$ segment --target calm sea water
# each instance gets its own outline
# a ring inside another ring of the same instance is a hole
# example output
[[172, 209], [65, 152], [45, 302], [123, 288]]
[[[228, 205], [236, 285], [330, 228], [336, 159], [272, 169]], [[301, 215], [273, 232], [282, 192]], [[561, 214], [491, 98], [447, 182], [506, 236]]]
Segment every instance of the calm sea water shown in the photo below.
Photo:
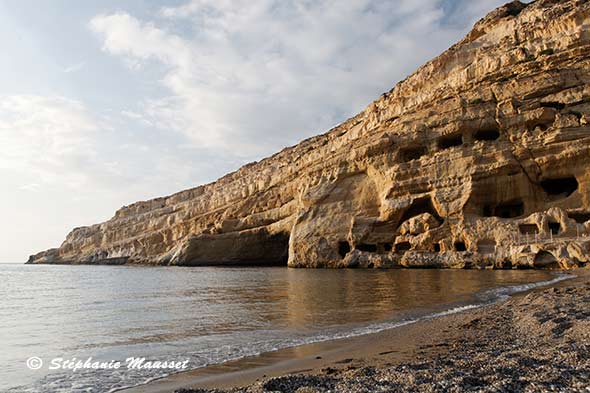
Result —
[[[530, 283], [556, 280], [554, 273], [536, 271], [364, 270], [307, 270], [280, 268], [198, 268], [102, 266], [56, 266], [0, 265], [0, 337], [2, 344], [0, 355], [0, 392], [106, 392], [141, 384], [170, 372], [160, 370], [106, 370], [50, 371], [47, 366], [51, 359], [59, 357], [66, 359], [124, 360], [129, 357], [145, 357], [149, 360], [189, 360], [189, 367], [194, 368], [295, 345], [378, 331], [439, 313], [453, 312], [497, 299], [508, 294], [530, 288]], [[33, 355], [45, 362], [39, 370], [29, 370], [25, 361]]]

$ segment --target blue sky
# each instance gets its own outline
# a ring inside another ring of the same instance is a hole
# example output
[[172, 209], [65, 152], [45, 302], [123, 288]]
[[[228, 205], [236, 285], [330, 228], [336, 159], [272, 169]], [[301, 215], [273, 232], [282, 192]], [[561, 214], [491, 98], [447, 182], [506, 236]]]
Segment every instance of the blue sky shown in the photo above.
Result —
[[71, 228], [107, 220], [121, 205], [171, 193], [211, 181], [245, 163], [259, 159], [307, 137], [326, 130], [358, 112], [401, 79], [460, 39], [480, 17], [505, 1], [439, 0], [280, 0], [180, 0], [176, 1], [136, 0], [67, 1], [7, 0], [0, 2], [0, 44], [4, 51], [0, 68], [0, 216], [4, 220], [0, 228], [0, 262], [23, 262], [34, 252], [59, 245]]

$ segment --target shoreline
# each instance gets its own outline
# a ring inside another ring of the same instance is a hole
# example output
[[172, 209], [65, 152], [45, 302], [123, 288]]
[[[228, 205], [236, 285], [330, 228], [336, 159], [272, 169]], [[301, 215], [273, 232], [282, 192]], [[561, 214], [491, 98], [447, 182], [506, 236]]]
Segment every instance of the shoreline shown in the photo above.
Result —
[[[590, 280], [590, 271], [583, 269], [570, 272], [574, 277], [554, 282], [543, 282], [541, 286], [531, 283], [534, 287], [495, 301], [490, 304], [473, 305], [459, 310], [448, 310], [377, 332], [302, 345], [278, 350], [179, 373], [151, 381], [146, 384], [117, 391], [128, 393], [165, 393], [179, 391], [190, 392], [193, 388], [197, 392], [204, 392], [210, 389], [229, 389], [229, 391], [264, 392], [263, 385], [271, 383], [275, 379], [310, 379], [320, 383], [321, 379], [334, 379], [333, 376], [366, 369], [380, 369], [397, 366], [401, 367], [419, 358], [427, 359], [439, 357], [447, 352], [449, 348], [464, 342], [461, 333], [464, 325], [470, 321], [491, 316], [496, 308], [503, 309], [525, 297], [529, 294], [537, 294], [554, 288], [590, 286], [585, 280]], [[488, 332], [484, 330], [479, 332], [485, 336]], [[308, 387], [313, 388], [313, 383]]]

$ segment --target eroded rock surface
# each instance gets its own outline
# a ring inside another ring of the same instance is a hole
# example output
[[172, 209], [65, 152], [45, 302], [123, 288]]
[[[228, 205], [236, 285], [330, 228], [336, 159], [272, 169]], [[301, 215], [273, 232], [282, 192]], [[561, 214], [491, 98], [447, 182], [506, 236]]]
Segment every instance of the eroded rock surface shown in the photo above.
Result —
[[488, 14], [465, 38], [372, 103], [366, 110], [326, 133], [304, 141], [260, 162], [249, 164], [215, 182], [169, 196], [122, 207], [108, 222], [73, 230], [60, 247], [31, 256], [28, 263], [142, 263], [172, 265], [235, 264], [288, 264], [293, 267], [380, 267], [571, 268], [589, 263], [590, 249], [590, 3], [586, 0], [539, 0], [529, 5], [513, 2]]

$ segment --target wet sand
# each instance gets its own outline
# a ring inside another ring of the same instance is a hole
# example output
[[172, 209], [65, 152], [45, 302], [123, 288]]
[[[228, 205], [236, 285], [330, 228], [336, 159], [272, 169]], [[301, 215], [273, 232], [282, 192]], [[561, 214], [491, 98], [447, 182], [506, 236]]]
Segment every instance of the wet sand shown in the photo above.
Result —
[[192, 371], [180, 373], [139, 387], [124, 390], [130, 392], [252, 392], [276, 391], [304, 393], [333, 391], [342, 392], [407, 391], [586, 391], [590, 386], [590, 270], [578, 270], [576, 278], [521, 294], [501, 303], [456, 314], [436, 318], [369, 335], [295, 347]]

